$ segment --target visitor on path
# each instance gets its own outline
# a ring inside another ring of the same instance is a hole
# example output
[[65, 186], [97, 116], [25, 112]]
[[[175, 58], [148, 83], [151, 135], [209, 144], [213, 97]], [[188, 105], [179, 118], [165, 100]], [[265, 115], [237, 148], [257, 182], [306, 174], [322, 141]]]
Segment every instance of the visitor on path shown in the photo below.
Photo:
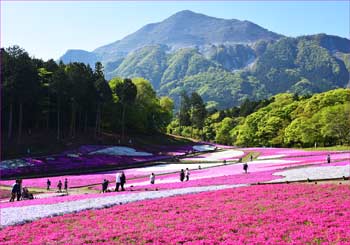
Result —
[[189, 181], [189, 177], [190, 173], [188, 168], [186, 168], [185, 173], [186, 181]]
[[155, 174], [153, 173], [151, 173], [150, 178], [150, 183], [153, 184], [155, 183]]
[[243, 169], [245, 172], [246, 174], [248, 170], [248, 164], [246, 163], [243, 164]]
[[68, 182], [67, 178], [65, 178], [64, 185], [64, 189], [67, 193], [68, 191]]
[[183, 182], [185, 178], [185, 173], [183, 169], [181, 169], [180, 174], [180, 181]]
[[250, 155], [250, 161], [253, 161], [253, 155]]
[[51, 182], [48, 178], [47, 181], [47, 190], [50, 190]]
[[9, 201], [12, 202], [15, 200], [17, 193], [21, 190], [18, 188], [20, 188], [19, 184], [19, 180], [17, 179], [13, 185], [12, 188], [11, 193], [11, 197]]
[[17, 201], [20, 201], [21, 197], [22, 184], [22, 180], [20, 179], [18, 179], [18, 183], [19, 187], [17, 190]]
[[62, 192], [62, 183], [60, 179], [57, 185], [58, 189], [58, 192]]
[[330, 154], [328, 154], [327, 157], [327, 163], [330, 164], [331, 160]]
[[104, 179], [104, 180], [102, 184], [102, 193], [105, 193], [106, 192], [108, 188], [109, 182], [108, 180]]
[[125, 191], [124, 186], [124, 185], [126, 182], [126, 177], [124, 172], [122, 170], [121, 175], [121, 190], [124, 191]]
[[116, 184], [115, 191], [119, 191], [119, 188], [121, 184], [121, 173], [119, 172], [117, 172], [116, 177]]

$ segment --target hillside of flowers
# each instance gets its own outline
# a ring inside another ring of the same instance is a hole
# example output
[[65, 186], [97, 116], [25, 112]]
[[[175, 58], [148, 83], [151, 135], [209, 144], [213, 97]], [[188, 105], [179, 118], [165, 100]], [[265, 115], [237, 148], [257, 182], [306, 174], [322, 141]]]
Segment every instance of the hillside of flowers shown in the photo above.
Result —
[[92, 210], [50, 218], [46, 218], [22, 225], [10, 226], [3, 229], [0, 234], [0, 244], [152, 244], [297, 244], [350, 244], [350, 210], [348, 206], [350, 199], [350, 186], [322, 185], [283, 184], [285, 185], [271, 185], [244, 187], [233, 189], [144, 201], [98, 210]]
[[147, 152], [140, 149], [136, 149], [131, 147], [119, 146], [87, 145], [83, 145], [77, 149], [64, 152], [60, 154], [41, 157], [26, 157], [15, 159], [1, 161], [0, 168], [2, 178], [8, 178], [23, 175], [32, 175], [46, 173], [52, 173], [72, 171], [89, 171], [93, 169], [109, 169], [119, 167], [131, 167], [135, 164], [162, 160], [171, 158], [175, 156], [180, 156], [192, 151], [200, 152], [201, 151], [211, 151], [215, 149], [215, 146], [205, 145], [198, 145], [159, 147], [154, 148], [148, 147]]

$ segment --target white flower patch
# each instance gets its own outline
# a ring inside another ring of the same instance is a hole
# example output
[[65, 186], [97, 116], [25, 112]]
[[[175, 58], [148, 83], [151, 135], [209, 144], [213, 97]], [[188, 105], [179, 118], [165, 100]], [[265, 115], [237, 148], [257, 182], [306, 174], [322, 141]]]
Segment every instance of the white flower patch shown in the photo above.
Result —
[[193, 149], [200, 152], [207, 151], [211, 151], [215, 150], [216, 147], [211, 145], [196, 145], [192, 147]]
[[349, 176], [350, 172], [350, 165], [346, 165], [344, 166], [333, 166], [311, 167], [307, 167], [295, 169], [287, 170], [279, 172], [274, 173], [274, 175], [285, 176], [284, 178], [270, 181], [269, 182], [293, 181], [305, 180], [310, 179], [323, 179], [340, 178]]
[[287, 156], [283, 154], [277, 154], [276, 155], [272, 155], [260, 156], [256, 158], [260, 160], [266, 159], [268, 159], [281, 158]]
[[45, 217], [49, 217], [91, 209], [97, 209], [109, 207], [120, 204], [144, 200], [168, 197], [172, 196], [196, 193], [207, 191], [212, 191], [225, 189], [246, 186], [246, 184], [239, 184], [237, 185], [224, 185], [200, 187], [193, 187], [160, 191], [144, 192], [128, 194], [114, 195], [116, 196], [101, 197], [86, 199], [75, 201], [71, 201], [52, 204], [38, 205], [18, 207], [3, 208], [0, 210], [1, 220], [1, 227], [23, 223]]
[[[179, 171], [182, 169], [188, 168], [193, 170], [194, 169], [198, 169], [198, 164], [194, 164], [190, 163], [192, 164], [164, 164], [152, 166], [141, 168], [131, 169], [138, 172], [151, 172], [149, 173], [156, 172], [163, 172], [161, 171], [168, 172]], [[203, 168], [218, 166], [222, 165], [222, 162], [218, 163], [206, 163]]]
[[89, 153], [90, 154], [104, 154], [108, 155], [125, 156], [152, 156], [152, 153], [144, 152], [139, 152], [132, 148], [116, 146], [117, 147], [111, 147], [103, 149]]
[[5, 160], [0, 162], [0, 169], [15, 169], [19, 167], [23, 167], [32, 166], [33, 164], [22, 159], [15, 159], [11, 160]]
[[233, 150], [225, 150], [227, 151], [216, 152], [208, 154], [203, 155], [199, 157], [187, 158], [183, 160], [190, 161], [221, 161], [227, 159], [237, 159], [242, 156], [244, 155], [244, 153], [243, 151]]

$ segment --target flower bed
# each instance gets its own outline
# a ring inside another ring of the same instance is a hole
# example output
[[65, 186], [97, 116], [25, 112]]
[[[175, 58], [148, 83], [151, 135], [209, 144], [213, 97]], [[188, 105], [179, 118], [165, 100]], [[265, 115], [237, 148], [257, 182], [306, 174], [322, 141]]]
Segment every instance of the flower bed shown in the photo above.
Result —
[[244, 151], [234, 150], [229, 149], [224, 151], [211, 153], [207, 153], [199, 156], [187, 158], [182, 159], [182, 161], [195, 161], [199, 162], [206, 161], [214, 161], [233, 160], [237, 160], [245, 155]]
[[3, 229], [0, 235], [0, 243], [5, 244], [98, 244], [199, 244], [336, 244], [350, 244], [350, 211], [348, 207], [350, 200], [350, 190], [348, 186], [323, 185], [271, 185], [265, 186], [244, 187], [233, 189], [144, 201], [98, 210], [92, 210], [56, 217], [46, 218], [27, 224], [7, 227]]
[[166, 159], [176, 155], [184, 155], [190, 147], [191, 150], [193, 146], [170, 147], [167, 152], [167, 148], [160, 152], [154, 151], [146, 152], [128, 147], [120, 147], [100, 146], [86, 145], [74, 150], [64, 152], [61, 154], [35, 158], [27, 158], [8, 160], [1, 163], [2, 168], [1, 173], [3, 178], [15, 177], [23, 175], [34, 174], [51, 173], [78, 170], [82, 171], [87, 170], [102, 168], [126, 166], [136, 163], [155, 161]]
[[322, 155], [326, 156], [328, 154], [336, 155], [337, 154], [350, 154], [350, 151], [306, 151], [297, 149], [283, 148], [243, 148], [243, 150], [251, 152], [259, 152], [260, 154], [258, 158], [256, 159], [262, 159], [260, 160], [267, 159], [279, 158], [290, 157], [298, 157], [317, 156]]

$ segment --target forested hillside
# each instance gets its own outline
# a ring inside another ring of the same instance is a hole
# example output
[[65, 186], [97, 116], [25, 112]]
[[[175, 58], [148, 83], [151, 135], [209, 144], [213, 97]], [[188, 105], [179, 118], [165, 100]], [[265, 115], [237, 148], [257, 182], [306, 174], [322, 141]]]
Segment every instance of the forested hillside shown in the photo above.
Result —
[[[243, 146], [307, 146], [322, 145], [326, 146], [338, 144], [350, 144], [350, 89], [335, 89], [327, 92], [316, 94], [311, 97], [287, 93], [278, 94], [268, 99], [257, 102], [247, 100], [239, 107], [234, 107], [226, 110], [218, 111], [213, 111], [206, 116], [202, 118], [202, 125], [192, 119], [192, 112], [194, 107], [186, 99], [182, 99], [182, 105], [176, 120], [173, 121], [168, 127], [168, 131], [173, 133], [191, 137], [195, 137], [224, 144]], [[189, 111], [186, 120], [186, 111]]]
[[11, 145], [21, 146], [23, 136], [30, 136], [36, 132], [46, 132], [49, 139], [44, 139], [50, 142], [58, 142], [62, 140], [76, 138], [79, 134], [100, 136], [102, 131], [119, 134], [122, 141], [128, 133], [146, 133], [163, 132], [172, 118], [173, 102], [169, 97], [158, 97], [149, 81], [142, 78], [124, 79], [117, 77], [109, 81], [105, 80], [102, 63], [97, 62], [94, 69], [82, 63], [57, 64], [54, 60], [43, 61], [39, 59], [31, 58], [27, 52], [17, 46], [1, 50], [1, 124], [3, 149]]

